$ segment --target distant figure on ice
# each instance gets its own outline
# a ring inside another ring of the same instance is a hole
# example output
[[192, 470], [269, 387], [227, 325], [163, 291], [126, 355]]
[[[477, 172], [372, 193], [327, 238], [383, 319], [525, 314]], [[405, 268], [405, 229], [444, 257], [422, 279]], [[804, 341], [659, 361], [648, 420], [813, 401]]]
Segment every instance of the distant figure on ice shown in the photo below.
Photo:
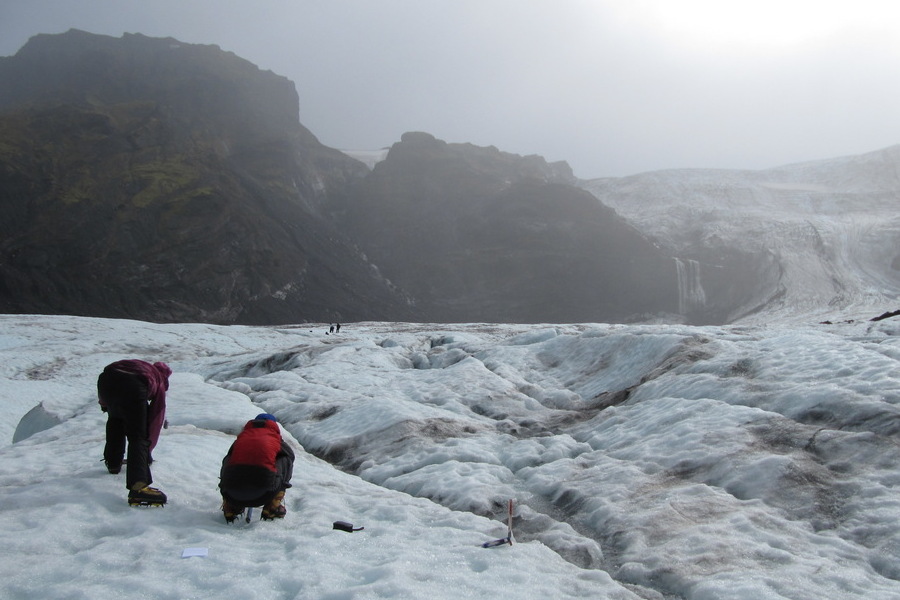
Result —
[[340, 332], [341, 325], [340, 323], [336, 323], [336, 328], [335, 332], [338, 333]]
[[276, 418], [272, 415], [264, 413], [247, 422], [223, 460], [219, 486], [223, 499], [222, 510], [227, 523], [232, 523], [248, 507], [263, 506], [261, 517], [266, 520], [284, 518], [286, 511], [283, 501], [286, 489], [290, 487], [295, 456], [292, 450], [283, 439]]
[[335, 326], [334, 324], [330, 324], [329, 333], [334, 333], [335, 331]]
[[168, 497], [159, 490], [148, 486], [153, 482], [150, 470], [151, 452], [156, 445], [165, 419], [166, 398], [171, 370], [164, 362], [151, 363], [135, 359], [116, 361], [106, 366], [96, 381], [100, 408], [108, 414], [104, 458], [108, 471], [113, 474], [119, 473], [127, 450], [126, 485], [129, 491], [128, 499], [129, 505], [161, 505], [166, 503]]

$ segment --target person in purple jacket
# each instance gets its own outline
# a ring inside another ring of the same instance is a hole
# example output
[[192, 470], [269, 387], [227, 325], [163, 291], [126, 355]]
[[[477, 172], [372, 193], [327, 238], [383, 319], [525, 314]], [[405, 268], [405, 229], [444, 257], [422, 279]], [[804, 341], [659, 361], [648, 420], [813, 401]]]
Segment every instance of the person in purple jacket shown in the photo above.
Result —
[[167, 500], [166, 495], [156, 488], [148, 487], [153, 480], [150, 472], [151, 452], [156, 445], [165, 419], [166, 395], [169, 385], [168, 379], [173, 371], [163, 362], [151, 363], [135, 359], [117, 361], [106, 366], [97, 381], [98, 396], [101, 409], [108, 414], [104, 459], [109, 472], [115, 474], [120, 471], [126, 452], [127, 440], [126, 486], [129, 490], [128, 501], [130, 505], [164, 505]]

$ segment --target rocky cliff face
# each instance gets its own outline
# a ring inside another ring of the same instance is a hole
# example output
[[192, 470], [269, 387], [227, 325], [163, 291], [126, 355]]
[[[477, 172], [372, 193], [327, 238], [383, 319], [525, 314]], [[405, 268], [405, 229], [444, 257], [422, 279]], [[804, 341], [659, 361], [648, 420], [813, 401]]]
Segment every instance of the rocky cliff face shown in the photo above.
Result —
[[321, 212], [322, 203], [368, 172], [363, 165], [321, 144], [298, 122], [297, 96], [292, 83], [215, 47], [183, 45], [174, 40], [131, 35], [118, 39], [72, 31], [58, 36], [36, 36], [15, 56], [0, 60], [0, 227], [0, 311], [67, 313], [160, 320], [259, 323], [414, 317], [402, 298], [381, 279]]
[[539, 157], [523, 157], [467, 144], [449, 144], [424, 133], [407, 133], [340, 207], [340, 220], [369, 258], [387, 278], [410, 294], [434, 321], [541, 322], [615, 321], [646, 317], [648, 313], [673, 312], [677, 309], [677, 274], [674, 262], [659, 252], [645, 237], [589, 194], [575, 186], [571, 171], [566, 164], [549, 164]]

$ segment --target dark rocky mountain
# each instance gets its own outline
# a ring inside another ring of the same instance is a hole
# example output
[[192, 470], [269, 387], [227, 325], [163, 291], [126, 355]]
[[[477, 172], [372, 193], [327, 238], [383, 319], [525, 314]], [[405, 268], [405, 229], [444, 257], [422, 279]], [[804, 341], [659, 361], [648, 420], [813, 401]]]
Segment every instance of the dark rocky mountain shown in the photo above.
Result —
[[732, 303], [765, 274], [739, 250], [729, 256], [731, 269], [705, 274], [703, 289], [693, 285], [691, 263], [681, 262], [579, 186], [567, 165], [465, 144], [449, 144], [424, 133], [406, 133], [374, 169], [322, 144], [299, 121], [298, 96], [291, 82], [218, 48], [130, 34], [118, 39], [73, 30], [65, 34], [36, 36], [14, 56], [0, 61], [0, 312], [77, 314], [150, 320], [256, 324], [342, 320], [549, 322], [622, 321], [684, 313], [694, 322], [717, 322], [729, 313]]
[[65, 34], [36, 36], [14, 56], [0, 59], [0, 209], [0, 312], [46, 312], [158, 320], [257, 323], [297, 322], [306, 320], [416, 318], [403, 299], [379, 277], [322, 213], [322, 205], [368, 171], [362, 164], [322, 144], [298, 122], [298, 98], [292, 83], [214, 46], [185, 45], [173, 40], [130, 35], [117, 39], [73, 30]]
[[467, 144], [449, 144], [426, 133], [406, 133], [366, 179], [357, 183], [340, 208], [339, 219], [382, 274], [425, 306], [430, 319], [440, 322], [469, 321], [567, 322], [618, 321], [677, 309], [677, 284], [675, 263], [641, 234], [588, 193], [573, 185], [576, 181], [566, 163], [549, 164], [538, 156], [523, 157]]

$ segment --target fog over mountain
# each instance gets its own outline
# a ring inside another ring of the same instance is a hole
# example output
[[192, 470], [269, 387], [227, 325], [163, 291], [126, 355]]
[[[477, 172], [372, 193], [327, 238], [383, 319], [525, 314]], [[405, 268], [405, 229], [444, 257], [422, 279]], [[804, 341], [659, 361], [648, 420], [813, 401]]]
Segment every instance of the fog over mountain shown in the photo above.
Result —
[[115, 37], [138, 32], [151, 37], [171, 37], [190, 44], [214, 44], [297, 83], [302, 121], [327, 147], [372, 150], [389, 147], [406, 131], [424, 131], [446, 141], [498, 147], [507, 152], [569, 162], [578, 177], [624, 176], [669, 168], [765, 168], [802, 161], [861, 153], [895, 144], [900, 140], [900, 80], [894, 77], [900, 55], [900, 7], [892, 0], [857, 0], [850, 2], [811, 0], [572, 0], [564, 2], [533, 0], [380, 0], [230, 2], [224, 6], [220, 0], [155, 0], [151, 3], [110, 0], [8, 0], [0, 4], [0, 56], [14, 55], [33, 35], [63, 33], [72, 27]]
[[298, 119], [298, 96], [292, 82], [219, 48], [133, 34], [115, 38], [73, 30], [64, 34], [36, 36], [14, 56], [0, 59], [0, 206], [4, 211], [0, 249], [0, 311], [50, 313], [176, 321], [259, 324], [364, 319], [445, 322], [644, 322], [729, 323], [756, 315], [841, 309], [879, 314], [898, 297], [897, 149], [763, 171], [679, 170], [580, 182], [566, 163], [436, 138], [427, 132], [406, 132], [388, 149], [345, 153], [325, 146]]

